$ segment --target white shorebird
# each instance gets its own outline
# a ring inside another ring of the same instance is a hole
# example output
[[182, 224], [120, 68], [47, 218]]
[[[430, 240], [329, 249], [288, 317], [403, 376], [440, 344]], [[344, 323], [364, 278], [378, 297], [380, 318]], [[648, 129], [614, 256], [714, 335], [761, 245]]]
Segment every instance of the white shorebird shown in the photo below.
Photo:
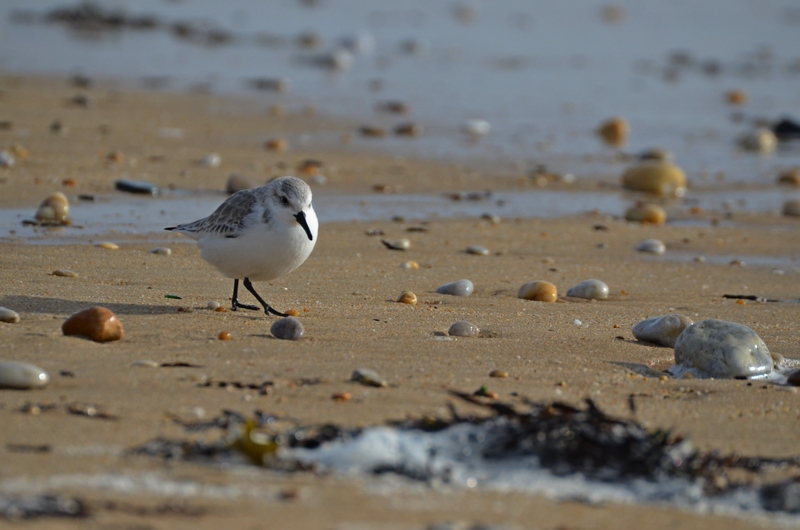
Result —
[[258, 306], [242, 304], [238, 299], [238, 283], [241, 278], [245, 287], [261, 304], [266, 314], [287, 316], [268, 305], [253, 287], [251, 281], [269, 281], [290, 273], [305, 261], [315, 246], [318, 233], [318, 220], [312, 205], [312, 192], [306, 183], [296, 177], [280, 177], [261, 187], [240, 191], [230, 196], [208, 217], [189, 223], [167, 228], [190, 236], [198, 242], [202, 258], [215, 267], [224, 275], [234, 279], [232, 310], [243, 309], [258, 310]]

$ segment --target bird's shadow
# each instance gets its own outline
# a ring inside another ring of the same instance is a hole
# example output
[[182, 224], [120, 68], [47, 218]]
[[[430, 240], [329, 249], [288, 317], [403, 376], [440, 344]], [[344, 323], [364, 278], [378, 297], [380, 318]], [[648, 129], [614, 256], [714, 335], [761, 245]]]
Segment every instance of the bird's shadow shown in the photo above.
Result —
[[103, 306], [118, 315], [155, 315], [172, 314], [176, 312], [178, 306], [162, 305], [136, 304], [108, 303], [91, 300], [70, 300], [59, 298], [13, 295], [9, 295], [0, 299], [0, 306], [7, 307], [18, 312], [52, 314], [62, 314], [66, 315], [95, 306]]

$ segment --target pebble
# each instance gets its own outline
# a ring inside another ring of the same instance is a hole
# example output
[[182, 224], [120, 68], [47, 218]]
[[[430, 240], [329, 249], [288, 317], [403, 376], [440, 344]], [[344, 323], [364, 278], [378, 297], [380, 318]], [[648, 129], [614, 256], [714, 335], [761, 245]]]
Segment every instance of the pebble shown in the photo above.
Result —
[[286, 340], [297, 340], [301, 339], [304, 333], [304, 328], [301, 322], [293, 317], [289, 316], [275, 321], [271, 327], [270, 331], [276, 338]]
[[10, 168], [14, 166], [15, 160], [14, 156], [8, 151], [2, 150], [0, 153], [0, 168]]
[[20, 321], [20, 317], [18, 313], [10, 309], [4, 307], [0, 307], [0, 322], [11, 323], [17, 323]]
[[151, 195], [154, 196], [158, 194], [159, 190], [156, 184], [145, 181], [140, 181], [125, 179], [120, 179], [115, 181], [115, 188], [120, 191], [137, 194]]
[[649, 161], [643, 161], [627, 169], [622, 176], [622, 183], [625, 188], [637, 191], [641, 191], [662, 196], [673, 196], [680, 197], [684, 195], [687, 187], [687, 179], [683, 170], [678, 166], [669, 162]]
[[354, 370], [351, 376], [351, 380], [366, 386], [381, 387], [387, 387], [388, 385], [387, 381], [380, 377], [378, 373], [373, 370], [364, 368], [360, 368], [355, 370]]
[[271, 151], [284, 152], [288, 150], [289, 146], [288, 141], [282, 138], [275, 138], [269, 140], [264, 143], [264, 148]]
[[654, 317], [639, 322], [633, 326], [633, 335], [639, 340], [662, 346], [673, 348], [678, 337], [687, 327], [692, 325], [693, 321], [690, 318], [680, 314], [670, 314], [662, 316]]
[[695, 371], [695, 375], [718, 378], [748, 378], [756, 376], [768, 375], [773, 370], [773, 360], [765, 343], [752, 329], [741, 324], [717, 320], [709, 319], [694, 324], [686, 328], [677, 339], [675, 346], [675, 366], [670, 371], [683, 369]]
[[657, 254], [664, 254], [666, 250], [666, 246], [661, 240], [655, 239], [647, 239], [642, 241], [636, 246], [636, 250], [640, 252], [652, 253]]
[[70, 270], [64, 270], [60, 269], [58, 270], [54, 270], [51, 275], [62, 277], [78, 278], [78, 274]]
[[488, 221], [492, 224], [496, 225], [500, 223], [501, 219], [498, 215], [489, 213], [485, 213], [481, 215], [481, 219]]
[[784, 356], [782, 354], [775, 352], [770, 352], [770, 354], [775, 365], [776, 364], [782, 364], [785, 360]]
[[473, 245], [466, 248], [466, 253], [476, 255], [486, 256], [490, 253], [488, 249], [482, 246], [478, 245]]
[[49, 375], [42, 369], [32, 364], [16, 361], [0, 361], [0, 388], [28, 390], [26, 389], [41, 388], [47, 386], [50, 381]]
[[607, 299], [609, 295], [609, 287], [603, 282], [596, 279], [587, 279], [572, 287], [567, 292], [567, 296], [576, 298], [602, 300]]
[[534, 281], [523, 284], [518, 291], [518, 298], [544, 302], [555, 302], [557, 299], [557, 289], [555, 285], [546, 281]]
[[774, 132], [767, 128], [759, 128], [755, 130], [745, 133], [738, 138], [737, 142], [740, 148], [746, 151], [762, 154], [769, 154], [775, 152], [777, 145], [777, 138]]
[[444, 294], [456, 296], [470, 296], [474, 290], [474, 285], [469, 279], [462, 279], [457, 281], [444, 284], [440, 286], [435, 291], [440, 294]]
[[158, 255], [167, 256], [171, 255], [172, 254], [172, 250], [170, 248], [166, 247], [156, 247], [151, 250], [150, 253]]
[[625, 145], [628, 140], [630, 132], [630, 126], [626, 119], [620, 118], [613, 118], [601, 124], [597, 131], [597, 133], [607, 145], [617, 147]]
[[497, 378], [507, 378], [509, 377], [509, 373], [505, 371], [499, 370], [492, 370], [489, 374], [490, 377]]
[[397, 297], [397, 302], [407, 304], [412, 304], [412, 305], [417, 303], [417, 297], [413, 292], [409, 291], [404, 291]]
[[800, 187], [800, 167], [794, 167], [780, 173], [777, 180], [778, 184], [786, 185], [790, 185], [796, 187]]
[[480, 332], [479, 328], [470, 322], [465, 320], [459, 320], [451, 325], [448, 330], [448, 335], [451, 336], [470, 337], [475, 336]]
[[399, 266], [402, 268], [409, 269], [419, 269], [419, 264], [415, 261], [411, 260], [403, 263]]
[[214, 301], [209, 301], [207, 304], [207, 308], [210, 310], [215, 311], [222, 307], [218, 302]]
[[462, 127], [463, 131], [467, 134], [473, 137], [481, 137], [487, 135], [491, 129], [491, 125], [488, 121], [479, 119], [470, 119], [465, 122]]
[[394, 127], [393, 131], [396, 136], [405, 136], [414, 138], [422, 135], [423, 131], [423, 127], [415, 123], [410, 122], [398, 124]]
[[105, 342], [119, 340], [124, 337], [124, 329], [119, 319], [113, 312], [106, 308], [99, 306], [95, 306], [75, 313], [68, 318], [62, 326], [62, 331], [65, 336], [80, 336], [85, 337], [97, 342]]
[[237, 192], [255, 187], [254, 183], [250, 180], [242, 175], [237, 173], [232, 173], [229, 177], [226, 183], [226, 193], [232, 194]]
[[139, 360], [134, 362], [129, 366], [133, 367], [156, 368], [160, 367], [160, 363], [152, 360]]
[[392, 250], [408, 250], [411, 245], [410, 240], [406, 239], [407, 238], [403, 238], [393, 242], [383, 239], [380, 240], [386, 247]]
[[221, 158], [219, 154], [215, 153], [210, 153], [202, 158], [200, 161], [200, 164], [207, 167], [211, 167], [215, 168], [220, 166], [221, 162]]
[[55, 192], [44, 199], [38, 208], [35, 215], [35, 219], [41, 223], [50, 223], [69, 224], [69, 204], [66, 196], [60, 192]]
[[101, 242], [96, 244], [95, 245], [95, 246], [101, 248], [109, 250], [117, 250], [120, 248], [117, 244], [110, 242]]
[[625, 213], [625, 219], [629, 221], [659, 225], [665, 223], [667, 219], [666, 211], [661, 206], [651, 203], [646, 203], [642, 204], [638, 204], [628, 209]]
[[748, 103], [749, 97], [747, 92], [743, 90], [739, 89], [733, 89], [726, 92], [725, 97], [726, 102], [732, 105], [739, 106], [745, 105]]
[[783, 206], [782, 212], [784, 216], [796, 217], [800, 217], [800, 200], [796, 199], [786, 201]]
[[230, 332], [222, 330], [218, 335], [218, 340], [227, 341], [233, 340], [232, 339], [232, 335]]

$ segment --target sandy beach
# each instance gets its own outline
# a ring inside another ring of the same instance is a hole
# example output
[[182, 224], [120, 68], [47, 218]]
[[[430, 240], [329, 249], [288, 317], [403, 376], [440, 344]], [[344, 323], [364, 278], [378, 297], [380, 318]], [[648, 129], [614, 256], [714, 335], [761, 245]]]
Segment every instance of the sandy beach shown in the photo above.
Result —
[[[798, 455], [800, 395], [797, 388], [746, 380], [673, 379], [656, 374], [673, 365], [673, 351], [635, 340], [630, 328], [642, 319], [674, 312], [699, 320], [715, 318], [751, 326], [774, 352], [800, 360], [798, 334], [799, 220], [774, 214], [694, 212], [688, 222], [658, 226], [632, 223], [588, 210], [587, 214], [553, 219], [467, 219], [387, 220], [321, 224], [319, 242], [308, 261], [289, 276], [257, 286], [265, 299], [281, 310], [296, 310], [306, 329], [302, 341], [278, 341], [268, 332], [274, 319], [259, 312], [210, 312], [208, 301], [230, 304], [231, 282], [202, 260], [194, 241], [173, 233], [109, 234], [66, 245], [57, 243], [65, 235], [81, 239], [78, 226], [53, 231], [51, 244], [28, 244], [25, 237], [48, 230], [20, 225], [0, 236], [0, 305], [20, 313], [19, 324], [0, 324], [1, 359], [30, 362], [48, 371], [53, 381], [41, 391], [0, 390], [0, 482], [7, 492], [54, 491], [81, 497], [92, 510], [89, 519], [36, 519], [24, 524], [31, 528], [214, 528], [231, 523], [243, 528], [419, 528], [449, 520], [527, 528], [748, 528], [778, 525], [769, 519], [704, 514], [661, 506], [563, 502], [525, 493], [429, 488], [422, 484], [389, 485], [368, 479], [161, 460], [125, 452], [157, 437], [176, 439], [219, 438], [219, 432], [192, 434], [173, 420], [217, 417], [224, 409], [249, 417], [257, 410], [303, 425], [331, 423], [344, 427], [365, 427], [408, 418], [449, 417], [449, 403], [463, 413], [484, 413], [481, 408], [453, 400], [447, 389], [471, 392], [485, 386], [510, 403], [519, 397], [581, 405], [589, 397], [606, 413], [685, 435], [701, 450], [776, 458]], [[280, 115], [252, 99], [213, 95], [128, 91], [101, 85], [80, 90], [64, 79], [5, 76], [0, 87], [0, 148], [21, 144], [29, 154], [0, 172], [0, 208], [35, 208], [46, 195], [61, 190], [79, 210], [78, 195], [110, 196], [119, 177], [147, 181], [172, 190], [223, 190], [228, 176], [236, 171], [258, 184], [289, 173], [309, 181], [315, 195], [379, 193], [374, 188], [420, 193], [534, 189], [530, 178], [510, 164], [493, 173], [464, 165], [398, 157], [352, 144], [360, 123], [335, 120], [303, 108], [288, 108]], [[61, 324], [73, 312], [96, 304], [113, 310], [126, 328], [124, 340], [104, 344], [62, 335]], [[587, 278], [598, 278], [610, 286], [610, 299], [592, 302], [563, 296], [568, 288]], [[520, 284], [543, 279], [559, 287], [556, 304], [517, 299]], [[476, 291], [469, 298], [436, 294], [438, 285], [464, 278], [472, 280]], [[464, 318], [483, 330], [480, 337], [445, 340], [449, 325]], [[349, 381], [353, 369], [377, 370], [389, 387], [371, 388]], [[270, 392], [202, 385], [206, 381], [272, 382]], [[665, 256], [647, 256], [634, 248], [647, 237], [664, 240], [669, 250]], [[296, 168], [307, 158], [323, 161], [324, 186]], [[67, 412], [75, 404], [90, 404], [113, 418], [84, 417]], [[795, 467], [748, 479], [755, 483], [798, 475]], [[290, 142], [286, 153], [264, 149], [264, 142], [280, 136]], [[723, 298], [724, 293], [795, 301], [768, 303]], [[410, 239], [410, 250], [393, 252], [381, 240]], [[414, 291], [420, 301], [414, 306], [395, 302], [402, 290]], [[205, 167], [197, 161], [212, 152], [221, 155], [220, 167]], [[142, 360], [193, 366], [149, 368], [131, 366]], [[179, 494], [180, 483], [200, 484], [193, 495]], [[466, 254], [469, 245], [486, 246], [488, 256]], [[169, 257], [150, 253], [155, 246], [171, 247]], [[94, 246], [99, 240], [117, 243], [118, 251]], [[74, 270], [76, 278], [53, 276], [56, 269]], [[575, 186], [584, 192], [601, 184], [588, 180]], [[86, 107], [72, 100], [79, 93], [90, 97]], [[490, 378], [492, 369], [508, 372], [508, 378]], [[112, 488], [108, 476], [131, 484]], [[346, 391], [353, 398], [343, 402], [331, 398]], [[419, 269], [400, 268], [409, 259], [418, 262]], [[221, 331], [231, 332], [232, 341], [217, 340]], [[302, 134], [315, 140], [302, 147]]]

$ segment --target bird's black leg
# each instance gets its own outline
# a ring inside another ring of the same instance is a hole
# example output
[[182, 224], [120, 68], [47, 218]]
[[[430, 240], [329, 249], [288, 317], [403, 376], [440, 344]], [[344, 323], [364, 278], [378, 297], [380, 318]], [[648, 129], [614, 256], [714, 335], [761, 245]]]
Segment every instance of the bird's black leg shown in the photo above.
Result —
[[268, 303], [264, 301], [261, 297], [255, 290], [250, 282], [249, 278], [245, 277], [243, 283], [245, 287], [262, 305], [266, 314], [268, 315], [271, 313], [278, 316], [285, 317], [289, 315], [280, 312], [272, 308]]
[[[239, 280], [235, 278], [234, 282], [234, 286], [232, 298], [232, 311], [236, 311], [239, 307], [240, 308], [251, 310], [259, 310], [260, 308], [254, 305], [241, 304], [238, 300], [238, 284]], [[245, 279], [245, 285], [249, 284], [249, 280]], [[256, 297], [260, 300], [260, 299], [256, 294]], [[247, 288], [252, 292], [252, 289]]]

